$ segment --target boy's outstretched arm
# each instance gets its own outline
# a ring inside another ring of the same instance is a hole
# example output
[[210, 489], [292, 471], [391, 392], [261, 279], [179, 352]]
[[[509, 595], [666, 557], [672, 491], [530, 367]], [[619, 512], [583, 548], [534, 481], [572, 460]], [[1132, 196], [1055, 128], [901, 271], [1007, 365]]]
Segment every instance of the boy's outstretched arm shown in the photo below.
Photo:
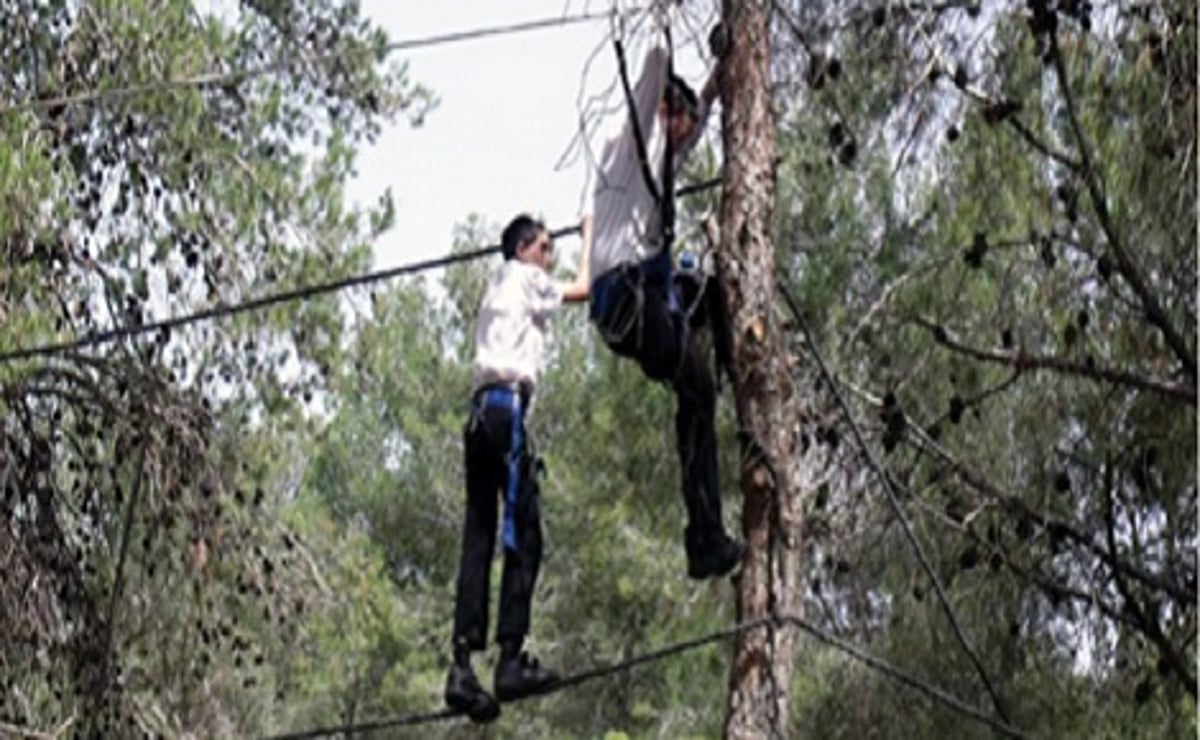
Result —
[[582, 245], [580, 253], [580, 261], [576, 277], [573, 282], [562, 284], [563, 302], [580, 302], [588, 300], [590, 288], [590, 255], [592, 247], [593, 217], [590, 213], [583, 217], [580, 224]]

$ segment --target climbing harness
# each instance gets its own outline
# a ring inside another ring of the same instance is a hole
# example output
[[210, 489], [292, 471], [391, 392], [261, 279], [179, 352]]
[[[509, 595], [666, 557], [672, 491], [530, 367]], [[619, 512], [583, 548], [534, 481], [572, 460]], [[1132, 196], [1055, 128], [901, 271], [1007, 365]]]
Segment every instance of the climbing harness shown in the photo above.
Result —
[[521, 383], [515, 384], [497, 383], [483, 386], [473, 395], [468, 430], [472, 434], [480, 423], [480, 416], [487, 407], [501, 407], [511, 409], [510, 443], [506, 458], [507, 477], [504, 492], [502, 535], [504, 547], [511, 552], [518, 552], [517, 541], [516, 514], [523, 474], [533, 475], [537, 474], [536, 459], [532, 454], [530, 447], [532, 440], [526, 440], [524, 421], [531, 395], [529, 387]]
[[[665, 133], [665, 149], [658, 182], [654, 176], [645, 136], [638, 123], [638, 109], [629, 80], [624, 46], [618, 36], [613, 41], [618, 63], [618, 69], [628, 109], [629, 118], [644, 185], [660, 211], [660, 250], [655, 256], [637, 263], [622, 266], [594, 282], [591, 316], [608, 345], [633, 353], [639, 352], [643, 331], [643, 313], [647, 283], [661, 283], [665, 291], [669, 309], [673, 315], [684, 315], [674, 279], [671, 255], [675, 234], [674, 167], [674, 144], [669, 132]], [[673, 44], [669, 25], [663, 28], [667, 49], [665, 95], [674, 83]], [[687, 320], [681, 322], [681, 346], [686, 347], [687, 335]], [[617, 304], [613, 295], [619, 289], [625, 298]], [[629, 346], [629, 332], [633, 332], [634, 344]]]

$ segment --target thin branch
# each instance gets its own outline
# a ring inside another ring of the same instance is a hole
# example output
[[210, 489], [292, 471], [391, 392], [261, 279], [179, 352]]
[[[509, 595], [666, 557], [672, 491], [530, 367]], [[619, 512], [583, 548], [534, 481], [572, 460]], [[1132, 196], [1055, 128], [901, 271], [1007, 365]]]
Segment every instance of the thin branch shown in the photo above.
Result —
[[798, 306], [781, 277], [777, 282], [777, 286], [787, 306], [809, 345], [809, 349], [818, 367], [844, 414], [856, 443], [870, 466], [878, 476], [891, 508], [916, 556], [933, 585], [939, 601], [958, 643], [971, 661], [999, 716], [1006, 724], [1010, 720], [999, 693], [986, 670], [978, 653], [969, 639], [939, 577], [914, 530], [913, 526], [905, 512], [891, 478], [864, 437], [851, 411], [850, 407], [823, 358]]
[[76, 716], [71, 716], [58, 726], [53, 732], [53, 738], [56, 740], [66, 734], [68, 730], [72, 727], [76, 720]]
[[1165, 340], [1193, 381], [1197, 380], [1197, 363], [1195, 351], [1189, 346], [1182, 333], [1174, 326], [1135, 263], [1120, 237], [1108, 211], [1106, 197], [1089, 145], [1078, 116], [1067, 73], [1056, 33], [1051, 33], [1049, 52], [1064, 100], [1067, 116], [1083, 160], [1082, 174], [1099, 221], [1117, 263], [1117, 269], [1125, 278], [1141, 301], [1149, 321], [1161, 331]]
[[[1099, 597], [1050, 580], [1016, 564], [1006, 551], [1000, 549], [1009, 570], [1055, 597], [1072, 599], [1097, 607], [1107, 616], [1115, 621], [1123, 623], [1143, 634], [1156, 646], [1177, 678], [1195, 695], [1196, 680], [1189, 670], [1181, 649], [1175, 648], [1156, 620], [1147, 615], [1130, 590], [1123, 576], [1123, 568], [1113, 568], [1113, 576], [1125, 604], [1124, 610], [1111, 605]], [[920, 508], [944, 525], [982, 545], [995, 548], [997, 543], [985, 541], [968, 527], [922, 504]], [[1111, 478], [1105, 492], [1108, 497], [1106, 517], [1110, 552], [1117, 553], [1112, 512]]]
[[1051, 370], [1062, 374], [1083, 377], [1096, 381], [1131, 387], [1185, 401], [1194, 407], [1197, 403], [1196, 387], [1141, 376], [1127, 371], [1077, 363], [1062, 358], [1030, 354], [1020, 350], [991, 350], [970, 346], [954, 338], [940, 325], [922, 317], [915, 317], [914, 321], [932, 332], [937, 343], [954, 351], [982, 361], [1009, 366], [1020, 372], [1043, 370]]
[[1080, 166], [1078, 162], [1067, 155], [1054, 149], [1048, 144], [1037, 137], [1032, 130], [1021, 121], [1017, 116], [1013, 115], [1007, 118], [1006, 122], [1016, 131], [1018, 135], [1032, 147], [1045, 156], [1058, 162], [1075, 171], [1079, 170]]
[[[1057, 162], [1075, 172], [1079, 172], [1083, 169], [1084, 164], [1074, 159], [1067, 154], [1057, 150], [1037, 136], [1014, 112], [1004, 118], [1005, 122], [1012, 127], [1019, 137], [1044, 156]], [[961, 88], [963, 95], [984, 107], [1001, 105], [1003, 101], [994, 100], [984, 91], [976, 86], [966, 85]], [[953, 77], [954, 70], [944, 67], [939, 71], [947, 78]]]
[[983, 539], [968, 527], [964, 526], [926, 506], [922, 506], [921, 509], [945, 526], [981, 545], [996, 549], [1002, 554], [1004, 566], [1018, 578], [1031, 584], [1053, 598], [1058, 599], [1068, 599], [1097, 609], [1104, 615], [1116, 623], [1123, 624], [1150, 637], [1139, 613], [1127, 608], [1123, 610], [1105, 600], [1097, 593], [1090, 593], [1071, 586], [1065, 585], [1017, 563], [1004, 548]]
[[53, 731], [45, 731], [35, 730], [4, 722], [0, 722], [0, 736], [18, 738], [24, 738], [28, 740], [57, 740], [70, 726], [75, 721], [72, 717], [66, 724]]
[[109, 680], [108, 671], [112, 660], [115, 610], [122, 591], [125, 564], [132, 532], [133, 518], [141, 495], [146, 452], [145, 441], [139, 447], [138, 461], [135, 467], [135, 477], [132, 490], [126, 505], [122, 527], [122, 538], [107, 613], [105, 643], [103, 662], [106, 674], [105, 681]]
[[[1156, 646], [1167, 665], [1180, 681], [1188, 688], [1191, 695], [1195, 697], [1197, 685], [1195, 676], [1188, 670], [1186, 659], [1163, 632], [1156, 614], [1148, 613], [1131, 589], [1120, 571], [1116, 569], [1114, 576], [1118, 590], [1124, 600], [1125, 610], [1129, 612], [1138, 627]], [[1115, 556], [1117, 552], [1114, 492], [1111, 463], [1106, 463], [1104, 492], [1106, 533], [1109, 549]]]
[[1119, 570], [1149, 587], [1167, 594], [1181, 604], [1194, 604], [1195, 594], [1174, 582], [1167, 576], [1153, 574], [1138, 566], [1121, 559], [1114, 553], [1097, 544], [1093, 539], [1069, 523], [1034, 510], [1018, 496], [1004, 491], [991, 482], [980, 473], [956, 458], [931, 438], [917, 425], [910, 425], [911, 435], [905, 439], [915, 439], [917, 448], [929, 453], [942, 462], [967, 485], [1000, 504], [1007, 510], [1026, 518], [1045, 528], [1059, 533], [1065, 538], [1084, 548], [1114, 570]]

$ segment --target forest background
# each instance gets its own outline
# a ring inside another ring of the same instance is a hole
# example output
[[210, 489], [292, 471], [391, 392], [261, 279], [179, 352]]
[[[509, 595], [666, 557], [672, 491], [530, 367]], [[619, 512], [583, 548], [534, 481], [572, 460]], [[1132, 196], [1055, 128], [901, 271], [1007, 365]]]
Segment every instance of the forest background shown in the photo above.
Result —
[[[345, 198], [357, 153], [393, 121], [420, 121], [435, 101], [355, 2], [251, 0], [218, 11], [206, 3], [15, 0], [0, 20], [0, 354], [0, 732], [250, 736], [377, 719], [440, 707], [463, 501], [461, 443], [475, 310], [494, 259], [117, 341], [16, 358], [26, 348], [365, 272], [397, 212], [388, 197], [365, 209]], [[811, 623], [983, 708], [992, 702], [885, 495], [894, 491], [1012, 725], [1036, 737], [1193, 737], [1196, 731], [1196, 7], [1189, 2], [850, 2], [774, 3], [770, 93], [777, 151], [774, 256], [800, 319], [780, 303], [796, 385], [808, 403], [801, 438], [820, 458], [802, 495], [803, 575], [792, 584]], [[544, 446], [547, 556], [536, 596], [534, 650], [557, 667], [589, 667], [728, 626], [737, 619], [729, 584], [685, 579], [671, 395], [604, 350], [580, 311], [563, 313], [532, 430]], [[731, 682], [730, 650], [724, 642], [506, 709], [488, 735], [705, 737], [722, 734]], [[992, 731], [820, 642], [799, 640], [787, 695], [789, 735], [797, 737], [983, 737]], [[738, 431], [726, 386], [720, 426], [729, 525], [738, 526]], [[683, 241], [707, 254], [718, 191], [683, 199]], [[502, 213], [472, 216], [466, 206], [455, 252], [493, 242]], [[716, 176], [722, 159], [716, 146], [694, 159], [688, 182]], [[707, 30], [718, 8], [688, 2], [695, 28]], [[469, 724], [454, 720], [420, 729], [421, 736], [461, 734]], [[886, 470], [886, 491], [854, 430]]]

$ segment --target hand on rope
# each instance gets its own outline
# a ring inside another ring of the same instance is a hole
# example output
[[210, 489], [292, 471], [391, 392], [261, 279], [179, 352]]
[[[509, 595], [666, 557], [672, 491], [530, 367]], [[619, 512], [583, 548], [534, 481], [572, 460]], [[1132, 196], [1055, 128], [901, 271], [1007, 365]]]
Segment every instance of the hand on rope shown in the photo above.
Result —
[[723, 61], [730, 49], [730, 40], [728, 32], [723, 23], [718, 21], [710, 31], [708, 39], [709, 50], [713, 57], [719, 61]]

